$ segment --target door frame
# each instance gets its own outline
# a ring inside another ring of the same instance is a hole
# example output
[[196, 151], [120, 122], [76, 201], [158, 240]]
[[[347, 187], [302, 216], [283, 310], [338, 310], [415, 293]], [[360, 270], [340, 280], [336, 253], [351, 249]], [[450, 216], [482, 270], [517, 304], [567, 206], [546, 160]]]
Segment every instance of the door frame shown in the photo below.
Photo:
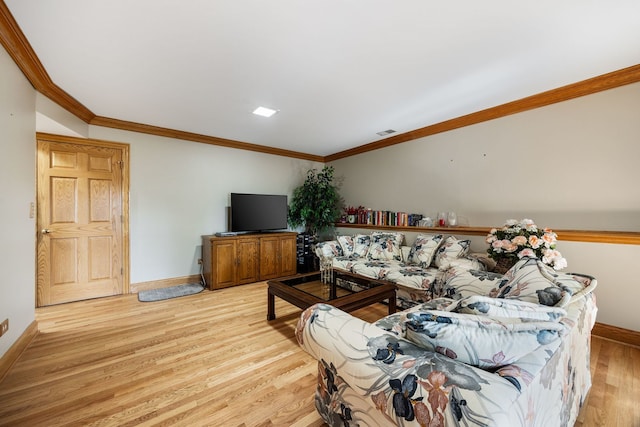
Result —
[[[107, 141], [95, 139], [66, 136], [37, 132], [36, 137], [36, 141], [43, 141], [69, 143], [73, 144], [112, 148], [121, 150], [123, 166], [122, 171], [122, 222], [122, 295], [130, 294], [130, 244], [129, 231], [130, 167], [130, 144]], [[36, 280], [34, 284], [36, 288], [36, 299], [35, 304], [37, 308], [37, 299], [38, 273], [37, 258], [38, 254], [36, 246], [36, 257], [35, 262]], [[36, 245], [38, 244], [37, 239], [39, 232], [38, 228], [39, 224], [37, 219], [35, 223], [36, 231]], [[38, 179], [36, 176], [36, 196], [38, 193]], [[38, 154], [36, 151], [36, 173], [38, 173], [37, 166]], [[40, 207], [36, 201], [36, 208], [38, 211]]]

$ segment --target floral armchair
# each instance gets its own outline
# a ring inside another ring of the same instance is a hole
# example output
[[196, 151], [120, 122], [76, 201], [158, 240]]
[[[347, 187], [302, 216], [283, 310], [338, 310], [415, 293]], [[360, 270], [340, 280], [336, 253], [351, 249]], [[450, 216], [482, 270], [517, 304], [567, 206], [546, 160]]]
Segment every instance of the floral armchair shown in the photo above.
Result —
[[[296, 333], [299, 344], [318, 361], [318, 384], [315, 399], [316, 409], [330, 426], [472, 426], [572, 426], [591, 384], [589, 368], [590, 333], [597, 312], [593, 291], [597, 280], [587, 276], [572, 274], [554, 275], [546, 288], [557, 286], [564, 296], [546, 304], [535, 300], [536, 290], [514, 280], [535, 281], [535, 263], [525, 260], [492, 289], [493, 295], [479, 295], [469, 291], [478, 284], [466, 288], [454, 298], [440, 298], [386, 317], [372, 325], [324, 303], [312, 306], [301, 314]], [[533, 287], [542, 287], [540, 280]]]

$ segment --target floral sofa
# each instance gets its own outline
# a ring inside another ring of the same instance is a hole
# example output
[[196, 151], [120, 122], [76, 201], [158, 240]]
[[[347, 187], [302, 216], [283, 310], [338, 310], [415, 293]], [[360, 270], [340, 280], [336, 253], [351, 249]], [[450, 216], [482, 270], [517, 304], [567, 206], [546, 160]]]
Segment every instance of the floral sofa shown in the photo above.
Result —
[[366, 277], [390, 281], [396, 284], [397, 305], [402, 308], [409, 308], [419, 303], [429, 301], [439, 290], [448, 277], [470, 269], [485, 270], [492, 261], [483, 255], [469, 253], [471, 240], [460, 240], [453, 236], [445, 237], [441, 234], [419, 234], [411, 246], [404, 245], [404, 234], [395, 232], [374, 232], [369, 235], [339, 236], [335, 240], [317, 243], [315, 252], [321, 260], [330, 260], [333, 268], [348, 271]]
[[318, 361], [318, 383], [315, 400], [317, 410], [329, 426], [570, 426], [574, 423], [591, 384], [589, 364], [591, 331], [597, 312], [593, 291], [597, 281], [587, 275], [557, 273], [535, 258], [523, 258], [503, 276], [485, 271], [467, 270], [450, 277], [433, 300], [383, 318], [373, 324], [363, 321], [329, 305], [317, 304], [302, 312], [295, 332], [299, 344]]

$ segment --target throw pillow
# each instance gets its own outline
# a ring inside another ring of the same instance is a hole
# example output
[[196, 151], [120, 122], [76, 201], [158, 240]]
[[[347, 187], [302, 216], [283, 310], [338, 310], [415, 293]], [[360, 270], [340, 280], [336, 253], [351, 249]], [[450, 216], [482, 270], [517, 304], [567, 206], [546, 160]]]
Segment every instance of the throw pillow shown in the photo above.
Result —
[[476, 259], [464, 257], [463, 258], [459, 258], [448, 261], [447, 269], [456, 269], [460, 271], [465, 270], [478, 270], [483, 271], [487, 269], [484, 264]]
[[367, 255], [369, 248], [371, 239], [372, 238], [368, 235], [359, 234], [354, 237], [354, 242], [353, 257], [364, 257]]
[[401, 261], [402, 259], [401, 246], [405, 236], [401, 233], [372, 232], [371, 237], [371, 241], [367, 255], [368, 260], [394, 260]]
[[497, 298], [514, 299], [550, 306], [562, 307], [567, 306], [573, 294], [583, 289], [582, 283], [572, 279], [567, 275], [562, 275], [562, 280], [558, 280], [559, 274], [536, 258], [521, 258], [510, 270], [506, 272], [502, 281], [499, 285], [497, 291]]
[[407, 312], [404, 324], [405, 337], [416, 345], [470, 365], [485, 369], [493, 369], [516, 362], [524, 356], [543, 346], [556, 342], [566, 327], [558, 322], [533, 321], [529, 319], [481, 317], [475, 315], [431, 310], [425, 311]]
[[463, 257], [468, 254], [470, 247], [470, 240], [459, 240], [453, 236], [448, 236], [442, 244], [437, 250], [434, 261], [436, 267], [443, 269], [449, 268], [450, 261]]
[[354, 239], [352, 236], [340, 235], [341, 236], [337, 236], [337, 240], [342, 250], [344, 256], [350, 256], [353, 254], [354, 250]]
[[407, 260], [409, 264], [419, 265], [424, 268], [428, 268], [429, 267], [438, 248], [443, 240], [443, 234], [438, 234], [434, 235], [428, 234], [419, 234], [412, 246]]
[[316, 255], [320, 258], [332, 258], [338, 256], [342, 256], [343, 254], [342, 249], [336, 241], [327, 241], [323, 242], [320, 242], [315, 245], [315, 249]]

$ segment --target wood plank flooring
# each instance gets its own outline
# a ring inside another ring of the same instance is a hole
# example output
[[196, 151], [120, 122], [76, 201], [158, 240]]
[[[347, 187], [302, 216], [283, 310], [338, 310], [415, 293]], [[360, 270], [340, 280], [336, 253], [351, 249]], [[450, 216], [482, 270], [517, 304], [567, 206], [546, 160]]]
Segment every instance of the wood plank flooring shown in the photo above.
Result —
[[[266, 283], [262, 282], [159, 302], [140, 303], [135, 295], [106, 298], [37, 309], [40, 333], [0, 384], [0, 426], [323, 426], [322, 422], [314, 407], [313, 400], [316, 378], [316, 362], [297, 346], [294, 336], [294, 329], [300, 310], [276, 297], [276, 321], [266, 322]], [[592, 344], [592, 370], [594, 385], [576, 426], [640, 426], [640, 349], [595, 337]], [[388, 307], [377, 304], [353, 313], [371, 322], [385, 315]]]

